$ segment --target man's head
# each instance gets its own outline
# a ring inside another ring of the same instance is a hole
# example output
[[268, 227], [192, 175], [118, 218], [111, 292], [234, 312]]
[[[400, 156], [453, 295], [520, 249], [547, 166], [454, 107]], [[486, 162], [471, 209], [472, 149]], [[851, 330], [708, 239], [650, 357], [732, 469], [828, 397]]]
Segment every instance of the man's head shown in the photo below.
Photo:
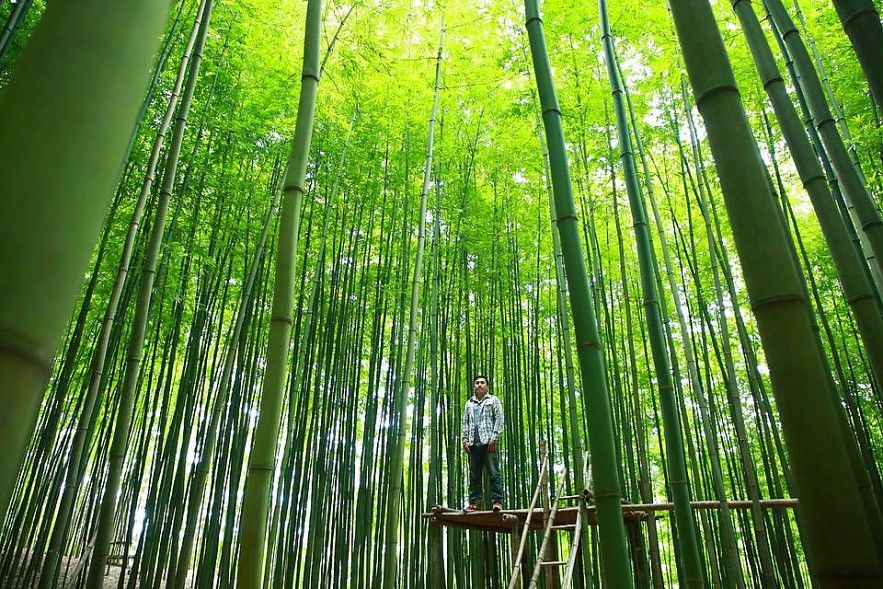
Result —
[[489, 379], [484, 375], [476, 375], [473, 380], [473, 388], [477, 396], [482, 397], [487, 393], [489, 385]]

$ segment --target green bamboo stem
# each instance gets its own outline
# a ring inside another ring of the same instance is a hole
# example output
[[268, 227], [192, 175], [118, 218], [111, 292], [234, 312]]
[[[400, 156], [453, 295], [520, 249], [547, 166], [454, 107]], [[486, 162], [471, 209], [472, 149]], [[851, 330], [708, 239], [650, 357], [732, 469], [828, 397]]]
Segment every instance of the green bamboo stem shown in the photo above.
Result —
[[[625, 323], [624, 337], [617, 337], [618, 333], [608, 304], [604, 305], [605, 320], [608, 325], [607, 337], [612, 341], [624, 340], [621, 345], [626, 348], [623, 354], [627, 361], [623, 363], [619, 362], [616, 346], [611, 346], [609, 366], [613, 372], [613, 389], [617, 397], [623, 398], [628, 397], [631, 406], [635, 443], [638, 448], [638, 469], [633, 475], [637, 488], [637, 494], [643, 503], [653, 503], [653, 492], [649, 464], [646, 454], [645, 420], [641, 406], [641, 394], [634, 330], [635, 323], [632, 305], [633, 290], [630, 285], [626, 259], [626, 246], [629, 242], [623, 237], [623, 226], [620, 213], [619, 194], [617, 189], [616, 160], [611, 147], [608, 166], [610, 178], [613, 217], [617, 247], [617, 257], [620, 282], [624, 291], [623, 301], [624, 313], [621, 320]], [[648, 521], [648, 539], [652, 542], [658, 541], [658, 532], [655, 518]], [[624, 391], [620, 367], [624, 363], [628, 374], [628, 383]], [[604, 127], [608, 145], [613, 145], [610, 122]], [[640, 586], [643, 581], [636, 576], [636, 586]], [[609, 117], [606, 100], [605, 102], [605, 115]], [[605, 292], [605, 298], [614, 296]], [[631, 436], [626, 435], [624, 439], [629, 440]]]
[[[193, 542], [185, 526], [189, 523], [190, 513], [184, 509], [186, 494], [189, 502], [195, 493], [193, 487], [188, 494], [185, 489], [188, 482], [197, 477], [196, 468], [187, 473], [187, 452], [192, 444], [191, 440], [199, 434], [189, 425], [197, 421], [196, 416], [202, 392], [211, 341], [211, 330], [209, 319], [220, 292], [227, 292], [219, 286], [224, 279], [218, 269], [223, 268], [223, 260], [232, 248], [217, 248], [219, 228], [224, 226], [220, 218], [225, 209], [225, 203], [217, 203], [214, 218], [211, 223], [212, 230], [208, 251], [208, 258], [216, 261], [216, 265], [202, 267], [199, 271], [199, 286], [195, 305], [196, 309], [186, 344], [186, 355], [177, 396], [178, 404], [186, 404], [182, 422], [174, 426], [175, 435], [169, 435], [168, 440], [175, 446], [164, 456], [168, 473], [175, 472], [171, 495], [174, 499], [174, 508], [171, 516], [163, 528], [168, 548], [163, 552], [153, 585], [160, 585], [160, 575], [165, 574], [164, 583], [166, 587], [182, 587], [187, 574], [187, 567], [182, 571], [178, 565], [183, 559], [189, 560], [189, 541]], [[200, 220], [197, 216], [191, 223], [191, 242]], [[185, 264], [183, 285], [190, 272], [190, 255]], [[221, 403], [221, 399], [216, 398], [214, 403]], [[186, 525], [184, 519], [185, 513], [188, 517]]]
[[[433, 227], [431, 247], [432, 268], [429, 310], [430, 339], [429, 346], [429, 388], [430, 392], [429, 413], [430, 422], [429, 429], [430, 462], [427, 486], [427, 506], [441, 505], [442, 495], [441, 489], [443, 445], [439, 417], [443, 409], [440, 392], [444, 384], [444, 375], [440, 373], [439, 342], [442, 326], [439, 304], [442, 286], [441, 251], [441, 185], [436, 185], [433, 215]], [[441, 526], [430, 526], [428, 544], [428, 578], [430, 586], [443, 589], [444, 557]], [[441, 177], [442, 173], [437, 171], [437, 177]]]
[[883, 221], [857, 169], [853, 165], [825, 98], [824, 92], [807, 50], [796, 27], [780, 0], [765, 0], [764, 4], [769, 12], [788, 49], [800, 78], [799, 82], [806, 99], [816, 127], [832, 163], [856, 224], [866, 237], [873, 257], [872, 262], [879, 271], [883, 262]]
[[[674, 0], [670, 3], [698, 108], [704, 119], [745, 277], [770, 369], [770, 373], [807, 523], [811, 568], [822, 586], [845, 586], [849, 583], [876, 583], [883, 579], [849, 465], [844, 441], [839, 431], [827, 366], [822, 362], [804, 289], [760, 158], [710, 6], [703, 0]], [[826, 439], [827, 443], [821, 448], [811, 440]]]
[[127, 452], [131, 421], [141, 367], [141, 359], [151, 305], [153, 286], [157, 271], [158, 259], [165, 230], [166, 220], [190, 106], [198, 78], [213, 4], [213, 0], [206, 0], [202, 6], [202, 17], [188, 79], [181, 102], [165, 168], [162, 186], [146, 255], [143, 263], [135, 313], [126, 352], [126, 366], [119, 396], [116, 421], [109, 454], [108, 472], [98, 517], [95, 544], [90, 561], [87, 585], [90, 589], [100, 589], [103, 585], [104, 571], [114, 531], [118, 492], [121, 480], [123, 465]]
[[[851, 243], [862, 260], [868, 258], [866, 243], [867, 239], [863, 232], [857, 232], [853, 222], [848, 221], [853, 217], [854, 209], [850, 208], [847, 203], [831, 161], [825, 149], [819, 132], [813, 124], [813, 118], [809, 108], [805, 93], [798, 82], [799, 78], [795, 63], [781, 35], [774, 35], [775, 39], [784, 57], [789, 74], [794, 86], [795, 93], [806, 131], [810, 138], [816, 156], [821, 162], [832, 195], [836, 203]], [[875, 264], [863, 264], [862, 269], [872, 287], [872, 292], [879, 312], [883, 313], [883, 302], [880, 298], [879, 290], [883, 281], [883, 275]], [[822, 82], [826, 83], [825, 77]]]
[[[557, 317], [564, 358], [564, 385], [562, 389], [566, 390], [566, 402], [562, 400], [562, 406], [567, 408], [567, 415], [570, 441], [573, 445], [572, 457], [575, 486], [571, 491], [577, 494], [590, 487], [590, 482], [586, 477], [584, 470], [586, 462], [583, 450], [583, 429], [577, 414], [578, 401], [576, 395], [576, 377], [573, 359], [573, 348], [570, 328], [570, 315], [567, 305], [567, 286], [560, 237], [556, 227], [557, 215], [555, 211], [555, 201], [552, 187], [548, 148], [543, 136], [541, 115], [536, 95], [532, 93], [535, 106], [536, 132], [542, 153], [546, 194], [549, 204], [549, 209], [552, 226], [552, 240], [555, 272]], [[590, 541], [588, 525], [583, 525], [580, 542], [582, 546], [588, 546]], [[589, 568], [589, 550], [582, 550], [582, 567], [584, 571]], [[580, 518], [586, 518], [586, 513], [582, 509]], [[540, 314], [534, 314], [538, 320]]]
[[631, 587], [634, 583], [628, 557], [625, 530], [620, 509], [622, 493], [616, 465], [611, 412], [605, 374], [603, 354], [593, 311], [580, 238], [577, 225], [560, 112], [552, 78], [538, 6], [536, 0], [525, 0], [526, 22], [548, 146], [557, 215], [557, 223], [564, 259], [584, 394], [588, 396], [589, 437], [592, 456], [598, 517], [601, 528], [602, 559], [608, 581], [617, 587]]
[[[696, 526], [690, 506], [690, 485], [687, 474], [680, 423], [674, 398], [670, 365], [663, 327], [651, 241], [645, 208], [634, 160], [621, 81], [619, 75], [605, 0], [598, 0], [602, 37], [617, 123], [617, 136], [636, 239], [644, 304], [662, 412], [673, 500], [676, 506], [675, 519], [681, 544], [680, 561], [684, 567], [685, 580], [687, 587], [705, 587], [705, 581], [702, 572]], [[729, 557], [725, 562], [729, 567], [733, 582], [739, 577], [738, 561]], [[735, 545], [732, 529], [723, 531], [730, 536], [730, 544]]]
[[[806, 37], [806, 41], [822, 88], [833, 117], [846, 145], [849, 158], [859, 177], [863, 183], [867, 184], [856, 150], [856, 144], [840, 102], [835, 95], [830, 83], [827, 70], [814, 38], [809, 32], [809, 27], [802, 9], [799, 0], [793, 0], [793, 4], [795, 15]], [[792, 78], [796, 91], [800, 84], [796, 78]], [[781, 42], [781, 35], [775, 35], [777, 42]], [[783, 50], [783, 54], [787, 54], [787, 50]], [[812, 117], [808, 117], [811, 125]], [[882, 282], [883, 277], [879, 277]]]
[[0, 398], [4, 410], [0, 419], [0, 440], [6, 449], [0, 462], [0, 521], [4, 516], [55, 351], [66, 324], [120, 168], [118, 163], [124, 152], [162, 24], [168, 7], [160, 3], [131, 0], [108, 4], [100, 0], [87, 0], [77, 3], [60, 1], [48, 9], [0, 98], [0, 196], [5, 213], [0, 220], [0, 283], [10, 286], [0, 296], [0, 380], [5, 383]]
[[[796, 485], [793, 472], [788, 462], [786, 450], [782, 442], [782, 437], [767, 390], [759, 370], [759, 363], [753, 338], [749, 335], [740, 306], [733, 306], [733, 313], [740, 343], [747, 368], [748, 381], [755, 407], [756, 418], [760, 425], [756, 428], [762, 432], [767, 459], [763, 462], [768, 472], [767, 482], [773, 496], [783, 496], [786, 490], [791, 497], [797, 496]], [[730, 262], [722, 242], [718, 238], [717, 251], [722, 262], [721, 267], [730, 300], [739, 300]], [[798, 509], [794, 516], [800, 536], [806, 536], [803, 514]], [[786, 538], [789, 545], [789, 550], [796, 563], [797, 555], [794, 546], [793, 531], [789, 523]], [[721, 229], [715, 203], [712, 199], [710, 208], [715, 224], [715, 235], [721, 235]], [[802, 584], [803, 580], [798, 571], [798, 584]], [[785, 484], [783, 489], [782, 482], [783, 478]]]
[[845, 30], [852, 44], [877, 104], [883, 105], [883, 28], [878, 10], [872, 0], [832, 0]]
[[409, 428], [407, 411], [414, 361], [418, 322], [420, 294], [423, 268], [423, 256], [425, 245], [427, 199], [431, 181], [434, 137], [440, 90], [442, 55], [444, 35], [444, 18], [442, 15], [436, 62], [433, 104], [429, 121], [426, 162], [425, 162], [419, 212], [417, 247], [410, 293], [410, 302], [404, 363], [391, 418], [389, 477], [390, 485], [388, 494], [389, 500], [387, 507], [384, 538], [384, 587], [391, 589], [399, 585], [399, 517], [401, 510], [400, 496], [403, 489], [405, 437]]
[[278, 443], [282, 396], [287, 373], [289, 343], [293, 311], [293, 274], [307, 164], [309, 156], [320, 71], [319, 60], [320, 33], [322, 18], [321, 0], [308, 0], [305, 30], [303, 68], [296, 126], [283, 192], [283, 200], [277, 247], [276, 276], [267, 363], [261, 397], [258, 423], [254, 435], [254, 443], [249, 460], [249, 468], [241, 517], [240, 544], [236, 581], [237, 589], [255, 589], [262, 587], [263, 563], [266, 548], [270, 490], [275, 470], [275, 454]]
[[[611, 369], [614, 395], [621, 398], [628, 398], [632, 413], [634, 437], [637, 448], [637, 472], [630, 477], [635, 481], [636, 493], [643, 503], [653, 503], [653, 492], [647, 448], [645, 419], [641, 405], [641, 393], [637, 365], [631, 290], [629, 283], [625, 253], [625, 241], [620, 219], [615, 158], [611, 155], [608, 159], [615, 238], [619, 276], [625, 295], [622, 302], [624, 309], [622, 320], [625, 325], [625, 337], [617, 337], [617, 330], [608, 304], [602, 305], [607, 327], [606, 337], [615, 342], [622, 340], [624, 362], [620, 362], [616, 344], [610, 346], [610, 362], [606, 364]], [[652, 567], [652, 582], [657, 589], [663, 588], [663, 582], [659, 552], [657, 520], [651, 512], [648, 516], [648, 538]], [[604, 102], [606, 145], [613, 145], [608, 102]], [[591, 250], [596, 260], [601, 258], [596, 232], [590, 229], [595, 245]], [[625, 388], [620, 366], [630, 367]], [[597, 271], [596, 278], [604, 289], [603, 277], [605, 272]], [[584, 173], [588, 174], [588, 161], [583, 153]], [[636, 585], [640, 586], [645, 581], [636, 577]], [[613, 299], [615, 295], [604, 292], [604, 297]], [[594, 225], [593, 215], [589, 215], [590, 222]]]
[[[740, 455], [741, 471], [745, 478], [747, 495], [755, 503], [751, 513], [754, 530], [754, 538], [758, 547], [761, 575], [768, 587], [775, 580], [763, 518], [758, 502], [760, 498], [752, 456], [749, 448], [739, 396], [737, 376], [730, 346], [729, 331], [724, 311], [727, 307], [720, 278], [721, 269], [726, 263], [718, 253], [716, 232], [712, 226], [708, 203], [714, 204], [708, 193], [708, 186], [695, 125], [691, 113], [686, 111], [697, 178], [693, 188], [704, 224], [718, 313], [718, 319], [723, 359], [724, 382]], [[719, 465], [716, 428], [713, 421], [706, 417], [703, 403], [699, 402], [700, 409], [707, 431], [712, 431], [713, 435], [709, 436], [713, 483], [720, 498], [723, 490]], [[682, 80], [682, 92], [686, 105], [687, 101], [686, 84]], [[709, 384], [708, 403], [713, 404], [712, 388]], [[700, 285], [697, 277], [697, 295], [701, 297]], [[700, 301], [700, 307], [705, 309], [706, 305]], [[720, 515], [723, 520], [723, 512], [728, 510], [722, 509]]]
[[[850, 255], [850, 250], [859, 252], [858, 243], [852, 248], [842, 243], [847, 239], [855, 243], [854, 232], [851, 226], [837, 220], [847, 218], [846, 207], [839, 195], [839, 185], [836, 181], [831, 183], [831, 188], [841, 214], [835, 217], [834, 206], [824, 199], [833, 195], [826, 190], [818, 164], [809, 145], [798, 145], [794, 152], [797, 166], [802, 178], [809, 176], [813, 182], [811, 191], [809, 182], [805, 182], [831, 252], [844, 294], [855, 318], [865, 347], [871, 357], [872, 369], [879, 383], [879, 370], [883, 368], [883, 328], [880, 317], [880, 301], [871, 281], [867, 267], [858, 260], [858, 254]], [[874, 537], [878, 539], [881, 526], [880, 509], [870, 492], [865, 466], [861, 465], [853, 434], [844, 426], [844, 436], [857, 480], [859, 492], [866, 509], [866, 519]], [[766, 66], [759, 68], [771, 91], [779, 95], [773, 104], [784, 110], [793, 108], [780, 84], [775, 83], [775, 71], [771, 58], [757, 60]], [[799, 128], [796, 114], [790, 117], [783, 117], [782, 126], [787, 138], [790, 132], [789, 146], [793, 143], [808, 143]], [[824, 164], [828, 177], [832, 176], [829, 164], [821, 147], [819, 133], [810, 125], [806, 127]], [[808, 108], [806, 94], [798, 86], [797, 95], [802, 109], [806, 112]], [[841, 426], [847, 422], [838, 408], [838, 418]], [[843, 227], [846, 231], [846, 237], [837, 234]], [[790, 53], [786, 46], [783, 50], [787, 57]], [[789, 67], [794, 75], [793, 64], [789, 63]], [[877, 543], [877, 551], [881, 551], [881, 544]]]
[[833, 259], [845, 297], [853, 312], [876, 377], [879, 383], [883, 378], [883, 321], [877, 311], [872, 286], [847, 233], [846, 227], [829, 189], [819, 162], [808, 139], [776, 65], [772, 52], [761, 29], [760, 24], [749, 0], [734, 0], [733, 6], [741, 22], [757, 65], [760, 76], [781, 126], [783, 134], [794, 157], [794, 162], [804, 186], [811, 200]]
[[[649, 180], [651, 175], [646, 155], [642, 145], [641, 135], [638, 133], [634, 110], [631, 106], [630, 94], [626, 90], [625, 94], [629, 107], [629, 111], [636, 142], [636, 147], [641, 158], [644, 175], [647, 180], [647, 196], [651, 206], [662, 253], [670, 293], [681, 334], [685, 338], [683, 349], [692, 388], [698, 395], [701, 408], [703, 401], [702, 386], [699, 376], [695, 354], [693, 348], [686, 339], [691, 332], [687, 325], [687, 318], [684, 311], [685, 307], [676, 278], [670, 251], [660, 212], [653, 188], [653, 184]], [[661, 587], [662, 579], [661, 566], [659, 562], [658, 549], [653, 552], [651, 547], [651, 561], [653, 568], [653, 579], [655, 588]], [[655, 544], [657, 536], [652, 515], [648, 522], [650, 540]], [[651, 493], [642, 493], [642, 500], [646, 502], [652, 502]], [[647, 478], [649, 478], [649, 469], [645, 468], [648, 472]]]

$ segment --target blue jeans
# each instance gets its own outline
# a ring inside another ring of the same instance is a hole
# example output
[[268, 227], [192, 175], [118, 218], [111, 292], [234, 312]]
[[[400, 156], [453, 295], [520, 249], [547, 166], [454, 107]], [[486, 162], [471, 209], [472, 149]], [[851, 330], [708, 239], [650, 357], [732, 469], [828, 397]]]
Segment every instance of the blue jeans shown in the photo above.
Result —
[[485, 466], [488, 471], [493, 500], [502, 502], [504, 497], [504, 491], [500, 472], [499, 449], [494, 452], [488, 452], [488, 445], [470, 445], [469, 460], [470, 471], [469, 502], [479, 502], [482, 495], [482, 476]]

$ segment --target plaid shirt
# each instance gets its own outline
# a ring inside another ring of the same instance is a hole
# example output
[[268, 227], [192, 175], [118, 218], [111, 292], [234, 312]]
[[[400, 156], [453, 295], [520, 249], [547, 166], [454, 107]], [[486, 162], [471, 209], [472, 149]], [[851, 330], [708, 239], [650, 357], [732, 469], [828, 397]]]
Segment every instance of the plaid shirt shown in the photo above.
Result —
[[462, 437], [464, 443], [471, 446], [475, 443], [475, 430], [477, 425], [479, 444], [487, 444], [491, 441], [497, 441], [503, 429], [504, 421], [502, 406], [498, 398], [488, 392], [480, 402], [474, 395], [468, 400], [464, 411]]

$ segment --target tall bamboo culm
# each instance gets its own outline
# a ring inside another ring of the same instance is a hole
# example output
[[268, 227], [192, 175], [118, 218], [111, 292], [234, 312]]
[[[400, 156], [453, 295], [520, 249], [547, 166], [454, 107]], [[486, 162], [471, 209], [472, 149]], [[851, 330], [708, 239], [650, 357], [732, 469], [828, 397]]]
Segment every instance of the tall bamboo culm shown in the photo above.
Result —
[[126, 348], [125, 367], [116, 410], [116, 415], [109, 454], [107, 475], [99, 510], [94, 546], [90, 561], [87, 585], [88, 589], [100, 589], [103, 585], [103, 580], [113, 534], [124, 460], [127, 454], [130, 429], [136, 398], [143, 351], [160, 251], [165, 231], [166, 219], [174, 186], [179, 159], [190, 107], [198, 78], [214, 0], [204, 0], [201, 5], [201, 18], [188, 78], [177, 115], [172, 141], [167, 157], [163, 180], [142, 268], [133, 322]]
[[288, 353], [292, 322], [294, 295], [294, 269], [307, 164], [309, 157], [320, 71], [319, 55], [322, 12], [322, 0], [309, 0], [307, 6], [301, 86], [294, 136], [283, 189], [281, 218], [278, 234], [272, 312], [267, 361], [261, 395], [259, 416], [250, 457], [242, 512], [236, 585], [238, 589], [257, 589], [262, 587], [262, 580], [271, 487], [275, 470], [275, 452], [278, 442], [282, 400], [288, 369]]
[[156, 47], [169, 5], [145, 0], [124, 0], [110, 4], [101, 0], [59, 1], [48, 8], [0, 99], [0, 209], [0, 284], [6, 285], [0, 295], [0, 405], [0, 444], [5, 448], [0, 459], [0, 522], [4, 517], [53, 358], [80, 287], [83, 275], [115, 184], [148, 75], [152, 53]]
[[[845, 444], [839, 431], [830, 375], [821, 355], [801, 277], [792, 257], [787, 235], [738, 92], [726, 52], [709, 4], [704, 0], [670, 0], [670, 4], [696, 102], [706, 126], [747, 287], [770, 368], [771, 379], [807, 525], [806, 545], [811, 570], [822, 587], [878, 587], [883, 579], [850, 468]], [[827, 443], [820, 445], [813, 441], [821, 439]]]
[[[684, 579], [687, 587], [705, 587], [705, 582], [700, 557], [696, 525], [690, 505], [690, 485], [687, 472], [683, 441], [669, 359], [669, 351], [666, 345], [657, 284], [657, 276], [646, 210], [634, 160], [622, 86], [617, 63], [605, 0], [598, 0], [602, 37], [616, 118], [617, 136], [637, 245], [641, 283], [645, 311], [665, 433], [666, 453], [680, 549], [679, 561], [683, 567]], [[739, 579], [738, 587], [742, 585], [737, 556], [730, 553], [724, 564], [729, 567], [731, 580]], [[727, 519], [722, 524], [722, 530], [726, 543], [736, 548], [731, 522]]]
[[399, 563], [399, 515], [401, 511], [400, 497], [403, 489], [405, 438], [408, 431], [407, 405], [410, 398], [411, 374], [414, 369], [421, 283], [423, 270], [423, 257], [425, 245], [427, 199], [431, 180], [433, 155], [434, 135], [439, 100], [444, 28], [444, 18], [442, 17], [436, 61], [433, 102], [429, 124], [426, 159], [424, 169], [418, 221], [418, 240], [410, 292], [410, 302], [404, 363], [397, 388], [397, 396], [392, 412], [389, 454], [389, 488], [384, 538], [384, 588], [393, 589], [398, 586], [400, 569]]
[[634, 587], [634, 582], [627, 547], [625, 529], [622, 516], [622, 488], [617, 468], [612, 415], [608, 393], [603, 354], [589, 287], [574, 203], [560, 110], [555, 90], [537, 0], [525, 0], [526, 23], [548, 147], [558, 229], [563, 253], [583, 388], [588, 400], [589, 434], [601, 544], [601, 558], [610, 587]]

